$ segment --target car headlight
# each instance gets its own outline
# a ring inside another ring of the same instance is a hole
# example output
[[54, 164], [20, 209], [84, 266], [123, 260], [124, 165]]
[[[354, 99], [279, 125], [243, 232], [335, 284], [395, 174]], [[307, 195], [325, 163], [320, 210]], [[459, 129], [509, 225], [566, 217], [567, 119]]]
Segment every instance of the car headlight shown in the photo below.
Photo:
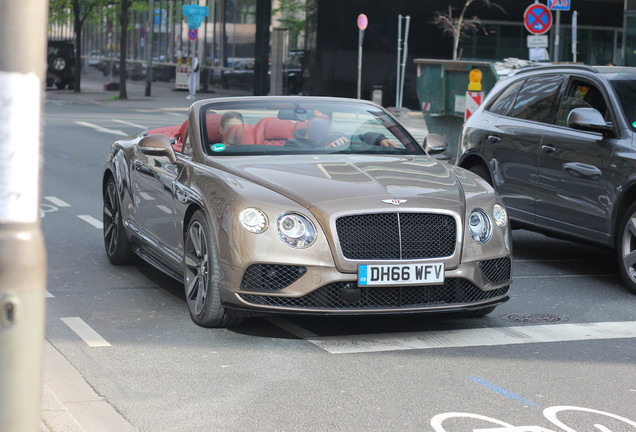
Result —
[[505, 209], [502, 205], [498, 204], [495, 204], [493, 208], [493, 217], [496, 225], [500, 227], [500, 228], [504, 228], [507, 224], [508, 216], [507, 218], [507, 213]]
[[310, 220], [298, 213], [284, 213], [278, 217], [277, 224], [277, 230], [280, 239], [291, 247], [300, 248], [305, 248], [310, 246], [316, 240], [316, 230]]
[[474, 209], [470, 214], [468, 222], [468, 225], [471, 236], [477, 243], [483, 244], [489, 240], [492, 234], [492, 227], [490, 219], [486, 213], [486, 212], [481, 209]]
[[262, 233], [267, 229], [268, 225], [268, 221], [266, 215], [259, 209], [250, 207], [242, 210], [239, 214], [239, 220], [243, 227], [247, 230], [253, 233]]

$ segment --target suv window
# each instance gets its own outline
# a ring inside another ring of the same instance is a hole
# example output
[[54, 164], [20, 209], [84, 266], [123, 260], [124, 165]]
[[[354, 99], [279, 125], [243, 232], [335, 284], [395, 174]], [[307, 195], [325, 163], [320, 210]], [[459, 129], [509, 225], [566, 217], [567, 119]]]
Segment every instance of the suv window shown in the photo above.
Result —
[[555, 118], [555, 108], [558, 92], [564, 77], [557, 75], [531, 77], [525, 82], [516, 99], [510, 115], [517, 118], [545, 123], [556, 123]]
[[557, 125], [562, 126], [567, 126], [567, 118], [572, 109], [579, 108], [593, 108], [599, 111], [606, 121], [611, 121], [610, 115], [606, 101], [601, 91], [592, 83], [578, 79], [574, 79], [569, 85], [561, 104], [557, 118]]
[[486, 110], [495, 114], [505, 115], [508, 109], [514, 100], [517, 93], [519, 89], [525, 81], [521, 80], [507, 87], [494, 101]]

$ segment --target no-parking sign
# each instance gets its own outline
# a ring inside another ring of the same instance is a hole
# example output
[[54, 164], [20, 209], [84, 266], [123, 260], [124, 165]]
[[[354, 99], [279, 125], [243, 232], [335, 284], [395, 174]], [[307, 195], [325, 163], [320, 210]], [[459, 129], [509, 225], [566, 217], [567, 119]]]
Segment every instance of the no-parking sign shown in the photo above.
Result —
[[524, 13], [524, 24], [526, 28], [530, 33], [538, 35], [545, 33], [549, 30], [552, 24], [552, 14], [548, 7], [542, 4], [537, 3], [529, 6]]

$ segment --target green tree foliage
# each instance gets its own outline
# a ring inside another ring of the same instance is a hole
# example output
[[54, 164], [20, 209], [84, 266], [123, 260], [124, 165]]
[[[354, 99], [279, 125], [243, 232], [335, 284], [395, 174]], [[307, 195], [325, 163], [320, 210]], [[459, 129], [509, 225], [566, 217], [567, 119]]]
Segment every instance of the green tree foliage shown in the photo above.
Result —
[[297, 47], [298, 39], [301, 33], [305, 31], [306, 25], [305, 13], [304, 12], [306, 8], [306, 0], [279, 0], [278, 7], [272, 9], [272, 16], [278, 17], [278, 20], [281, 24], [289, 29], [290, 45], [292, 47]]
[[82, 32], [83, 26], [87, 23], [94, 23], [99, 21], [101, 9], [108, 3], [108, 0], [49, 0], [49, 21], [55, 23], [67, 23], [72, 20], [75, 37], [75, 45], [76, 49], [75, 62], [75, 68], [76, 72], [74, 80], [74, 92], [81, 92], [81, 67], [82, 63], [80, 50], [82, 39]]

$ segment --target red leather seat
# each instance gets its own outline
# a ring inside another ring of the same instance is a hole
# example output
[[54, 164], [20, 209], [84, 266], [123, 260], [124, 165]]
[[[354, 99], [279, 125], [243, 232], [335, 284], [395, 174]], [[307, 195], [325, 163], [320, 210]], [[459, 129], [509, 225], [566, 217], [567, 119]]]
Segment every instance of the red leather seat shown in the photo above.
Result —
[[263, 145], [272, 145], [281, 146], [285, 144], [285, 142], [293, 137], [293, 131], [294, 123], [290, 120], [284, 120], [273, 117], [267, 117], [260, 120], [255, 127], [255, 143]]
[[240, 143], [242, 145], [252, 145], [256, 144], [255, 133], [255, 125], [251, 124], [245, 124], [243, 134], [241, 138]]

